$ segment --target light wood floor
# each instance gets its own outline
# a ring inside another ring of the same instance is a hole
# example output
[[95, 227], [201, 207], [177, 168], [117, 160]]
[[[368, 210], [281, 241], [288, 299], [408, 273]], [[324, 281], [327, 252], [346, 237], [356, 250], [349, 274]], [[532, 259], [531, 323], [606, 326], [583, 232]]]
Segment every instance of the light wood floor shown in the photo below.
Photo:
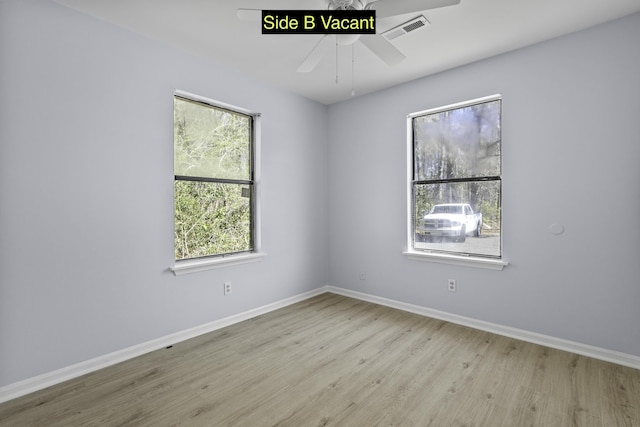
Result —
[[0, 405], [0, 425], [7, 426], [386, 426], [509, 426], [561, 426], [640, 426], [640, 371], [632, 369], [332, 294], [326, 294], [84, 376]]

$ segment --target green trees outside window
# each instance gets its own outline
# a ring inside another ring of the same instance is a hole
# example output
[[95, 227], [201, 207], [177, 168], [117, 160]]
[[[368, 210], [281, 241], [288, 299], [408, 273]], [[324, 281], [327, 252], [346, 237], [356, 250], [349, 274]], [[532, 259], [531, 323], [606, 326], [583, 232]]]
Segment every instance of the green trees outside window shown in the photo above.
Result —
[[174, 96], [174, 223], [175, 259], [179, 260], [249, 251], [254, 250], [254, 184], [253, 161], [254, 144], [252, 116], [181, 97]]

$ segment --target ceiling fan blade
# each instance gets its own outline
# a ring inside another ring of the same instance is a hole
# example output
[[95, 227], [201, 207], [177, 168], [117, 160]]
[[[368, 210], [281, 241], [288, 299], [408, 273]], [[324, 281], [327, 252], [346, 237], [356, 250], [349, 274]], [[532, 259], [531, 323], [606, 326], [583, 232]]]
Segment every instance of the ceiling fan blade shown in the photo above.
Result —
[[325, 52], [330, 45], [330, 39], [329, 35], [324, 35], [318, 42], [304, 60], [298, 68], [296, 72], [309, 72], [313, 71], [324, 55]]
[[406, 58], [404, 54], [401, 52], [381, 35], [369, 35], [371, 36], [362, 35], [359, 40], [376, 55], [389, 66], [393, 66], [398, 64]]
[[240, 20], [245, 21], [260, 22], [262, 18], [262, 10], [258, 9], [250, 9], [238, 8], [237, 11], [237, 16]]
[[376, 18], [383, 18], [392, 16], [419, 12], [432, 9], [456, 5], [462, 0], [384, 0], [380, 0], [371, 4], [371, 9], [376, 10]]

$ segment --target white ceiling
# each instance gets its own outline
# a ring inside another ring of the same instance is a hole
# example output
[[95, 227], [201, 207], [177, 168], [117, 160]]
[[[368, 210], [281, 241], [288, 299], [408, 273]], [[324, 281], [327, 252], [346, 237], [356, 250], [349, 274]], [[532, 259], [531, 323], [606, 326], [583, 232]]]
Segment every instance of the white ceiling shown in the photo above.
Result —
[[[150, 37], [210, 58], [218, 62], [324, 104], [339, 102], [350, 98], [353, 84], [357, 96], [368, 93], [582, 29], [640, 11], [640, 0], [462, 0], [459, 5], [421, 12], [432, 24], [393, 41], [394, 46], [406, 55], [406, 60], [395, 66], [389, 67], [359, 42], [354, 45], [354, 78], [352, 83], [352, 46], [330, 46], [320, 63], [311, 73], [298, 73], [296, 69], [322, 36], [318, 35], [261, 35], [261, 22], [240, 21], [235, 13], [238, 7], [275, 10], [300, 9], [327, 9], [325, 0], [56, 0], [59, 3]], [[378, 34], [420, 15], [415, 13], [377, 21]], [[336, 52], [338, 80], [336, 84]]]

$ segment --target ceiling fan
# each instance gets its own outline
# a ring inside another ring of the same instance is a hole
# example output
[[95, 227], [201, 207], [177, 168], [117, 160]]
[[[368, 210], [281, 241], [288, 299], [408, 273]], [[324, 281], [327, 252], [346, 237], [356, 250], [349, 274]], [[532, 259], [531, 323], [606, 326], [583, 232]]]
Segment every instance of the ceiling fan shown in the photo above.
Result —
[[[315, 0], [303, 2], [305, 6], [317, 6], [308, 10], [375, 10], [378, 23], [383, 22], [386, 18], [459, 4], [461, 0]], [[405, 60], [405, 55], [380, 34], [370, 35], [348, 34], [337, 34], [335, 40], [336, 44], [343, 45], [352, 45], [357, 42], [361, 43], [389, 66], [395, 65]], [[330, 35], [324, 35], [312, 49], [297, 69], [298, 72], [311, 72], [321, 60], [331, 41]], [[262, 16], [261, 9], [238, 8], [237, 13], [238, 18], [242, 20], [260, 21]], [[301, 1], [272, 0], [273, 5], [270, 9], [279, 9], [283, 10], [300, 9]]]

